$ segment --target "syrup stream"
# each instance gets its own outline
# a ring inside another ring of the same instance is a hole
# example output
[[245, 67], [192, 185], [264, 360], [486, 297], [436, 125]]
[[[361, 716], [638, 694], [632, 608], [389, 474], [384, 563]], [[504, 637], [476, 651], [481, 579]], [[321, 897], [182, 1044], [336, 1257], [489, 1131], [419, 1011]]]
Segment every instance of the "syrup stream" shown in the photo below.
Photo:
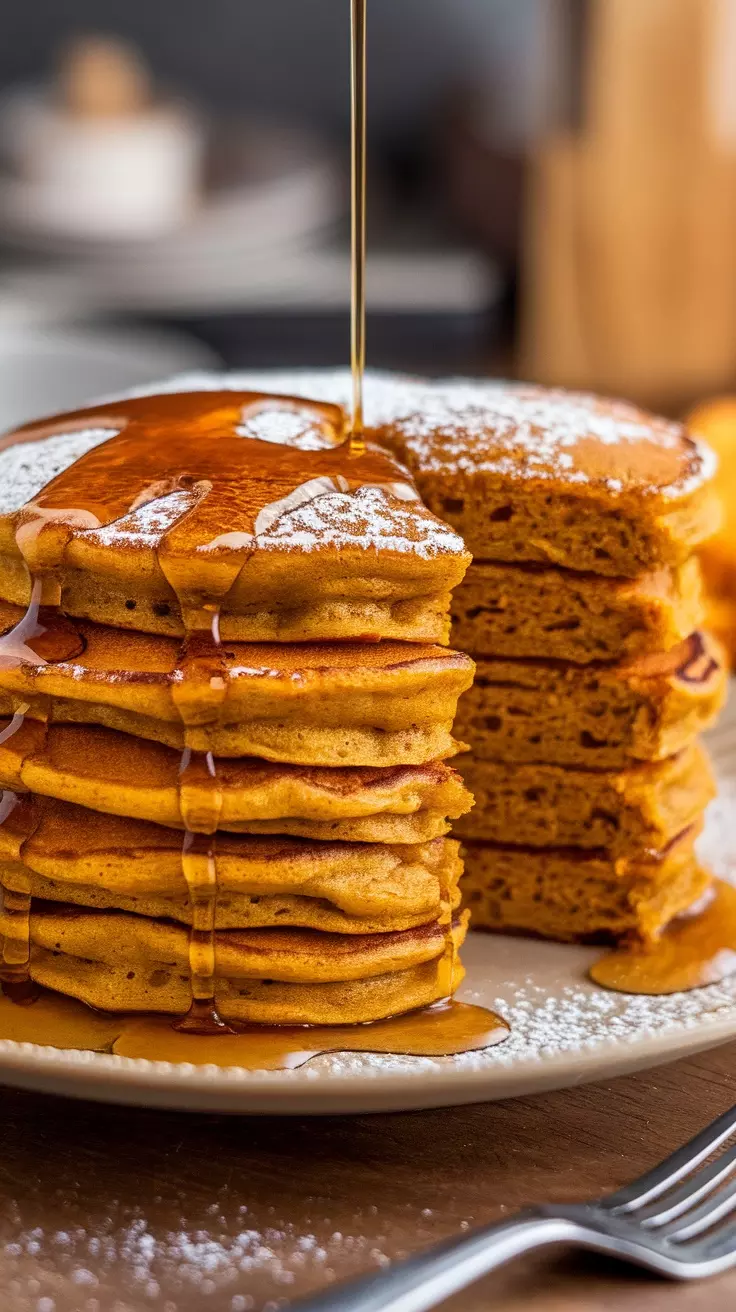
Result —
[[364, 428], [363, 384], [366, 354], [366, 105], [366, 0], [351, 0], [351, 338], [352, 416], [350, 439], [351, 450], [356, 454], [362, 453], [365, 445]]

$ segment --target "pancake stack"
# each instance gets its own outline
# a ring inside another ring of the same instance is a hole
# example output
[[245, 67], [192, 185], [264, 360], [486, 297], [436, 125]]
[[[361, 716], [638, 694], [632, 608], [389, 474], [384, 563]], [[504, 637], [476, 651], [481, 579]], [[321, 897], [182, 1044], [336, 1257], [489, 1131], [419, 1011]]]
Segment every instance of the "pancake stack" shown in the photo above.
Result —
[[[376, 375], [367, 382], [367, 413], [375, 434], [409, 467], [425, 504], [460, 532], [475, 558], [453, 599], [452, 642], [477, 660], [476, 684], [461, 699], [455, 732], [473, 751], [458, 763], [477, 804], [455, 827], [465, 849], [464, 897], [474, 926], [576, 940], [652, 939], [674, 917], [697, 904], [710, 880], [693, 852], [704, 809], [713, 794], [713, 778], [697, 734], [713, 721], [724, 700], [727, 672], [721, 647], [702, 628], [699, 567], [691, 554], [718, 526], [711, 451], [681, 428], [623, 403], [523, 385], [455, 382], [430, 384]], [[345, 374], [272, 377], [270, 386], [338, 401], [348, 393]]]
[[195, 391], [99, 405], [20, 430], [0, 454], [0, 865], [4, 980], [32, 980], [107, 1010], [171, 1012], [197, 1030], [237, 1021], [282, 1024], [362, 1022], [424, 1006], [452, 994], [463, 975], [458, 956], [468, 914], [459, 910], [461, 861], [449, 824], [472, 805], [466, 786], [448, 761], [458, 749], [451, 731], [458, 698], [472, 684], [472, 660], [448, 649], [450, 595], [470, 558], [459, 535], [422, 505], [410, 474], [384, 449], [350, 450], [342, 409], [243, 391]]
[[426, 504], [443, 513], [462, 533], [475, 558], [453, 601], [453, 642], [477, 659], [476, 684], [461, 700], [456, 731], [473, 749], [460, 766], [477, 804], [455, 827], [465, 847], [464, 895], [476, 927], [520, 931], [566, 940], [652, 940], [670, 920], [697, 904], [708, 890], [709, 876], [699, 864], [693, 848], [715, 785], [697, 734], [714, 719], [724, 700], [727, 673], [721, 648], [702, 629], [699, 568], [691, 553], [718, 524], [710, 451], [680, 428], [622, 403], [522, 386], [496, 385], [475, 396], [453, 388], [437, 405], [431, 436], [399, 419], [394, 447], [409, 462], [431, 463], [431, 477], [417, 480]]

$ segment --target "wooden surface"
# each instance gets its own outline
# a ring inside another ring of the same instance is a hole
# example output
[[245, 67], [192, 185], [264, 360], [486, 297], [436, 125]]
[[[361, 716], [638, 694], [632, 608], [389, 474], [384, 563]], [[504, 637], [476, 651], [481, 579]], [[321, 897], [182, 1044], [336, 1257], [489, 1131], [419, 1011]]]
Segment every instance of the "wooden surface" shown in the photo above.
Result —
[[[616, 1187], [647, 1168], [735, 1101], [736, 1044], [715, 1052], [604, 1086], [590, 1086], [515, 1102], [383, 1117], [294, 1120], [223, 1118], [116, 1109], [0, 1089], [0, 1307], [6, 1312], [275, 1312], [301, 1294], [535, 1201], [579, 1199]], [[444, 1306], [455, 1312], [711, 1312], [730, 1312], [736, 1303], [736, 1273], [698, 1286], [675, 1287], [596, 1259], [555, 1254], [520, 1261]]]

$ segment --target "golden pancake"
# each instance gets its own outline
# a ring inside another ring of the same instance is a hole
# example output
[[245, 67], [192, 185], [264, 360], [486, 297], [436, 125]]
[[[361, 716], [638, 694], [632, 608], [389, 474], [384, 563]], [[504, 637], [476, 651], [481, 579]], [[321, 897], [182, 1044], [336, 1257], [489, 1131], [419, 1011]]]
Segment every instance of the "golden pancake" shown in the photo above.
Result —
[[[295, 838], [250, 837], [219, 833], [213, 846], [217, 880], [216, 924], [223, 928], [289, 924], [352, 933], [402, 929], [435, 920], [450, 910], [461, 868], [457, 842], [441, 838], [425, 844], [400, 844], [317, 842]], [[177, 831], [148, 822], [97, 813], [52, 799], [27, 795], [19, 798], [0, 827], [0, 884], [11, 890], [84, 906], [121, 909], [191, 923], [191, 905], [182, 862], [182, 836]]]
[[[217, 933], [217, 1010], [225, 1019], [270, 1024], [344, 1024], [375, 1020], [427, 1005], [451, 994], [464, 977], [456, 955], [466, 930], [465, 917], [460, 917], [453, 930], [454, 947], [449, 948], [443, 926], [429, 925], [395, 934], [366, 935], [362, 938], [294, 930]], [[188, 936], [183, 927], [117, 912], [79, 912], [39, 903], [31, 914], [31, 977], [39, 983], [78, 998], [101, 1010], [185, 1014], [191, 998], [188, 964]]]
[[82, 621], [59, 628], [53, 616], [45, 620], [39, 638], [22, 639], [23, 611], [0, 602], [0, 624], [5, 632], [16, 625], [18, 638], [7, 638], [0, 656], [0, 694], [6, 694], [0, 713], [27, 705], [31, 717], [53, 721], [101, 724], [170, 745], [227, 756], [254, 755], [268, 760], [335, 766], [389, 766], [423, 763], [452, 754], [456, 748], [450, 731], [458, 697], [472, 682], [473, 663], [467, 656], [432, 645], [395, 643], [255, 644], [230, 643], [203, 654], [198, 644], [182, 652], [176, 639], [112, 629]]
[[422, 641], [447, 641], [449, 590], [461, 579], [470, 558], [461, 539], [423, 507], [407, 473], [386, 451], [371, 448], [358, 456], [350, 450], [344, 413], [337, 407], [229, 391], [139, 398], [90, 407], [19, 429], [0, 458], [0, 479], [8, 488], [0, 503], [0, 596], [25, 605], [31, 599], [28, 572], [56, 571], [65, 613], [154, 633], [183, 634], [201, 626], [202, 606], [219, 608], [222, 638], [261, 642], [369, 638], [401, 638]]
[[[188, 786], [195, 795], [189, 810], [206, 818], [207, 796], [216, 785], [222, 796], [217, 826], [233, 832], [291, 834], [311, 838], [368, 841], [421, 841], [446, 833], [449, 818], [457, 818], [473, 801], [456, 770], [441, 762], [384, 769], [349, 767], [342, 769], [285, 765], [245, 758], [218, 761], [215, 780], [206, 770]], [[1, 741], [11, 722], [0, 719], [0, 788], [27, 790], [97, 810], [182, 828], [181, 797], [181, 754], [165, 746], [99, 727], [41, 723], [27, 718], [5, 741]], [[197, 805], [196, 790], [205, 790], [201, 805]]]
[[711, 484], [716, 464], [709, 449], [683, 428], [630, 405], [593, 396], [500, 382], [479, 388], [449, 388], [424, 403], [419, 399], [391, 423], [391, 445], [410, 468], [425, 503], [460, 531], [474, 556], [491, 560], [536, 561], [606, 575], [631, 577], [655, 568], [680, 564], [719, 527], [720, 509]]
[[619, 660], [674, 647], [704, 622], [699, 563], [693, 558], [677, 569], [662, 569], [633, 579], [615, 579], [550, 567], [479, 562], [472, 565], [460, 586], [454, 591], [452, 603], [452, 644], [476, 656], [558, 659], [578, 663]]
[[518, 763], [535, 762], [599, 769], [620, 769], [639, 760], [660, 760], [679, 751], [714, 720], [724, 703], [727, 687], [727, 667], [722, 649], [710, 636], [698, 633], [667, 653], [657, 653], [616, 665], [570, 666], [560, 662], [521, 660], [479, 660], [474, 687], [460, 700], [454, 731], [469, 743], [476, 758]]
[[[459, 379], [430, 382], [369, 373], [365, 381], [366, 426], [369, 437], [392, 450], [409, 469], [427, 507], [458, 530], [476, 559], [518, 562], [534, 561], [607, 575], [633, 577], [651, 569], [679, 564], [718, 528], [721, 511], [711, 486], [715, 465], [710, 449], [680, 426], [620, 401], [521, 383]], [[252, 387], [346, 405], [351, 395], [348, 371], [264, 372], [195, 376], [169, 382], [171, 390]]]
[[639, 764], [620, 771], [586, 770], [543, 764], [515, 764], [478, 760], [469, 755], [459, 758], [458, 766], [477, 801], [471, 813], [457, 821], [453, 829], [459, 838], [544, 847], [604, 848], [609, 854], [625, 857], [649, 849], [659, 850], [698, 819], [715, 794], [715, 783], [706, 752], [697, 742], [661, 762]]
[[[251, 894], [224, 889], [218, 892], [213, 921], [217, 930], [276, 928], [308, 929], [322, 932], [355, 935], [404, 931], [427, 923], [428, 911], [412, 915], [403, 914], [395, 903], [382, 918], [358, 917], [342, 911], [325, 900], [299, 894]], [[192, 915], [191, 899], [186, 891], [177, 896], [160, 894], [130, 895], [87, 884], [68, 883], [41, 876], [21, 865], [0, 864], [0, 882], [11, 891], [30, 895], [33, 899], [103, 911], [121, 911], [157, 920], [175, 921], [191, 928]], [[461, 866], [459, 859], [454, 875], [448, 869], [442, 877], [456, 880], [449, 892], [450, 901], [446, 905], [454, 910], [460, 905], [460, 893], [457, 883]], [[431, 914], [436, 916], [443, 900], [437, 893], [432, 899]]]
[[694, 905], [708, 889], [712, 877], [699, 866], [692, 846], [697, 827], [690, 829], [660, 854], [643, 851], [636, 857], [615, 859], [602, 852], [567, 849], [538, 849], [471, 842], [464, 847], [466, 873], [461, 883], [463, 898], [474, 928], [530, 933], [565, 941], [613, 941], [628, 937], [649, 942], [674, 918]]

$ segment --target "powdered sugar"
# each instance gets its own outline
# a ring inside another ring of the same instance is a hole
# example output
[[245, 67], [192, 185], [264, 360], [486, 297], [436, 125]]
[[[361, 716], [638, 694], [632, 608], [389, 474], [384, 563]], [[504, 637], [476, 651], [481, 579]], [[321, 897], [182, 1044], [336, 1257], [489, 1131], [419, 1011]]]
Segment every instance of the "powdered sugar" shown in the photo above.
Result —
[[8, 514], [18, 510], [37, 495], [46, 484], [63, 472], [82, 456], [111, 437], [114, 431], [110, 429], [86, 429], [75, 433], [49, 437], [40, 441], [17, 444], [0, 451], [0, 514]]
[[177, 490], [142, 505], [132, 513], [117, 521], [86, 533], [84, 538], [101, 546], [155, 548], [164, 536], [173, 526], [198, 500], [197, 492], [189, 490]]
[[[607, 401], [589, 394], [537, 388], [528, 384], [491, 380], [448, 379], [431, 382], [369, 370], [365, 380], [365, 415], [369, 427], [390, 425], [401, 450], [413, 468], [437, 475], [491, 473], [503, 476], [561, 479], [572, 486], [589, 481], [583, 467], [576, 467], [575, 448], [590, 438], [607, 447], [646, 442], [660, 450], [681, 451], [685, 437], [683, 426], [649, 415], [624, 401]], [[349, 406], [351, 391], [350, 373], [346, 370], [302, 371], [235, 372], [223, 375], [190, 373], [145, 391], [262, 390]], [[698, 438], [683, 453], [682, 474], [662, 490], [669, 496], [687, 495], [713, 476], [716, 466], [715, 454]], [[622, 492], [626, 480], [614, 475], [603, 480], [610, 493]]]
[[406, 509], [397, 504], [392, 491], [366, 485], [354, 492], [326, 492], [293, 510], [282, 513], [257, 539], [259, 549], [299, 551], [356, 548], [366, 551], [411, 553], [425, 559], [464, 552], [463, 540], [440, 521], [428, 515], [418, 515], [416, 508]]
[[[334, 1229], [328, 1198], [303, 1198], [298, 1223], [290, 1219], [289, 1203], [279, 1208], [280, 1190], [255, 1190], [248, 1172], [213, 1170], [208, 1195], [215, 1200], [206, 1206], [197, 1192], [171, 1169], [141, 1203], [135, 1185], [135, 1168], [131, 1162], [128, 1169], [104, 1179], [92, 1200], [70, 1172], [47, 1170], [55, 1185], [46, 1208], [40, 1209], [35, 1188], [23, 1190], [17, 1200], [7, 1191], [4, 1221], [4, 1293], [8, 1312], [57, 1312], [73, 1306], [80, 1312], [133, 1312], [133, 1308], [177, 1312], [202, 1306], [216, 1312], [280, 1312], [296, 1284], [313, 1285], [334, 1279], [336, 1268], [345, 1277], [388, 1264], [385, 1248], [392, 1248], [376, 1206], [357, 1210], [349, 1223], [347, 1211], [341, 1232]], [[434, 1237], [431, 1211], [407, 1203], [419, 1244], [429, 1245]], [[43, 1227], [38, 1218], [55, 1218]]]
[[[517, 478], [560, 479], [572, 488], [589, 481], [583, 461], [576, 463], [580, 444], [592, 439], [604, 447], [625, 448], [627, 444], [647, 442], [660, 451], [681, 452], [685, 431], [677, 424], [654, 418], [623, 402], [606, 402], [592, 396], [498, 381], [451, 379], [432, 383], [391, 374], [368, 372], [365, 387], [366, 421], [371, 428], [390, 424], [396, 444], [413, 469], [438, 476], [486, 473]], [[187, 374], [126, 393], [135, 396], [170, 392], [228, 390], [261, 391], [348, 406], [352, 390], [348, 370], [211, 374]], [[111, 434], [106, 430], [88, 430], [0, 451], [0, 513], [10, 513], [32, 499], [48, 481]], [[334, 440], [309, 409], [296, 406], [259, 411], [247, 417], [239, 430], [244, 435], [311, 450], [331, 445]], [[680, 475], [663, 490], [669, 497], [687, 495], [713, 476], [717, 459], [700, 439], [692, 441], [682, 458]], [[613, 496], [623, 492], [627, 480], [625, 470], [602, 479]]]
[[305, 407], [287, 406], [277, 408], [272, 406], [264, 407], [248, 417], [236, 430], [242, 436], [281, 445], [286, 445], [305, 451], [325, 449], [335, 444], [335, 435], [317, 420], [314, 412]]

